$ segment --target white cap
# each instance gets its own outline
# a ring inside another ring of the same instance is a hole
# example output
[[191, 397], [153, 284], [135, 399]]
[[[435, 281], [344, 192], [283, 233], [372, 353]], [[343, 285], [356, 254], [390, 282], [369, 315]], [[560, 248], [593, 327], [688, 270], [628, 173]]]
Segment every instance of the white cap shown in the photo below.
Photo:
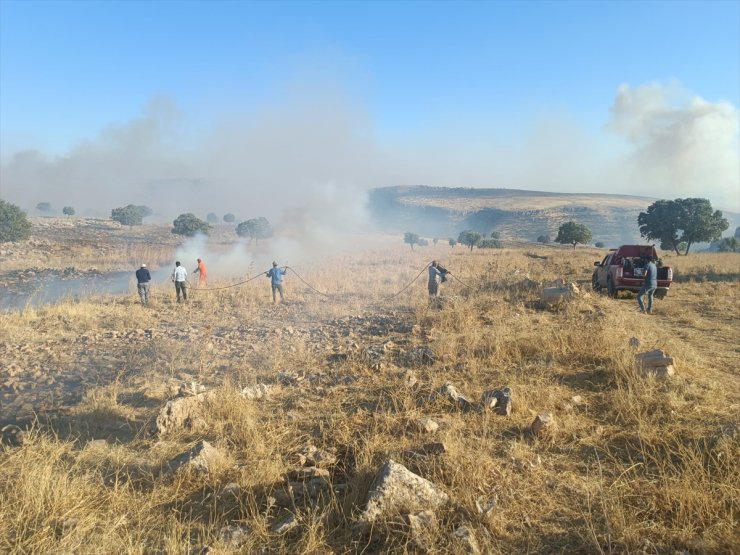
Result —
[[141, 266], [142, 268], [146, 268], [146, 264], [142, 263]]

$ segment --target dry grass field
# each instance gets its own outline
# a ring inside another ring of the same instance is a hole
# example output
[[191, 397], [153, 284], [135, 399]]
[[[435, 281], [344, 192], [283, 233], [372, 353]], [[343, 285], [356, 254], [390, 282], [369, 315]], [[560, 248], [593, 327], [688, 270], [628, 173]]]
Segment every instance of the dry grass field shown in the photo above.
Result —
[[[211, 274], [210, 290], [193, 290], [187, 304], [176, 304], [170, 282], [155, 284], [151, 306], [141, 307], [135, 294], [94, 297], [0, 314], [0, 421], [28, 428], [18, 446], [0, 447], [0, 553], [162, 554], [219, 553], [573, 553], [714, 554], [739, 552], [740, 448], [738, 430], [740, 407], [740, 254], [702, 254], [663, 257], [675, 269], [676, 283], [651, 317], [639, 314], [633, 296], [613, 300], [589, 290], [593, 262], [602, 258], [602, 251], [538, 246], [472, 251], [440, 245], [410, 251], [399, 236], [392, 246], [324, 257], [294, 267], [319, 295], [292, 273], [286, 275], [286, 303], [272, 306], [267, 278], [219, 291], [234, 281]], [[365, 526], [359, 519], [377, 470], [391, 458], [447, 493], [450, 502], [435, 511], [433, 525], [419, 526], [391, 514]], [[70, 244], [64, 257], [111, 269], [129, 269], [144, 256], [154, 264], [170, 265], [175, 243], [108, 250], [103, 261], [90, 254], [127, 231], [114, 230], [96, 235], [95, 243]], [[206, 388], [199, 426], [157, 434], [157, 414], [179, 390]], [[643, 374], [634, 362], [633, 336], [641, 342], [638, 351], [661, 348], [676, 359], [676, 375], [663, 381]], [[169, 473], [168, 461], [205, 439], [220, 452], [204, 473], [194, 468]], [[392, 299], [433, 258], [439, 258], [456, 278], [442, 285], [442, 300], [429, 303], [424, 276]], [[581, 293], [561, 308], [544, 310], [537, 302], [542, 287], [560, 278], [580, 284]], [[477, 407], [483, 392], [505, 386], [512, 388], [513, 410], [507, 417]], [[477, 406], [465, 411], [434, 392], [450, 381]], [[528, 430], [536, 414], [552, 413], [558, 430], [535, 438]], [[305, 462], [310, 445], [327, 455], [324, 461]], [[417, 423], [431, 417], [440, 429], [425, 433]], [[265, 396], [251, 399], [242, 390], [260, 384]]]

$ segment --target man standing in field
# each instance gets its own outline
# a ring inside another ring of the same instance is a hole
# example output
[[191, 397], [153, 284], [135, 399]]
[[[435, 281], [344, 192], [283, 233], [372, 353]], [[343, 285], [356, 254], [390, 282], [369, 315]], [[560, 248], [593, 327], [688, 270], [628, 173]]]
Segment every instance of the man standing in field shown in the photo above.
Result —
[[207, 287], [207, 278], [208, 276], [206, 267], [204, 263], [201, 258], [197, 258], [197, 268], [194, 270], [193, 274], [199, 274], [199, 286], [203, 287]]
[[428, 281], [428, 292], [430, 297], [436, 297], [439, 293], [439, 283], [446, 281], [447, 270], [439, 265], [438, 261], [433, 260], [428, 269], [429, 274]]
[[151, 276], [146, 264], [142, 264], [140, 268], [135, 273], [137, 280], [137, 288], [141, 303], [144, 306], [148, 305], [150, 281], [151, 281]]
[[279, 292], [281, 302], [283, 302], [283, 284], [282, 286], [283, 277], [287, 272], [287, 266], [280, 270], [278, 267], [277, 262], [273, 261], [272, 266], [273, 266], [266, 274], [266, 276], [271, 278], [271, 282], [273, 303], [276, 303], [276, 291]]
[[180, 261], [176, 261], [174, 270], [172, 276], [173, 283], [174, 281], [177, 298], [177, 303], [181, 302], [181, 293], [182, 295], [182, 299], [186, 301], [187, 299], [186, 283], [187, 277], [187, 270], [181, 265]]
[[657, 267], [654, 261], [654, 257], [648, 257], [648, 262], [645, 268], [645, 275], [643, 285], [638, 293], [637, 298], [641, 314], [646, 312], [643, 302], [643, 296], [647, 293], [648, 299], [647, 314], [652, 314], [652, 307], [654, 294], [657, 287]]

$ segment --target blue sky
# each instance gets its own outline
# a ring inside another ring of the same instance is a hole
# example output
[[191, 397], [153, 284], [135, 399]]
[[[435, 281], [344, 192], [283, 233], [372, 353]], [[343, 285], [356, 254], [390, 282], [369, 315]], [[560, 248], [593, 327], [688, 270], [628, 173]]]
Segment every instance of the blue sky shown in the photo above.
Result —
[[[351, 135], [360, 135], [387, 156], [404, 159], [404, 169], [377, 179], [428, 183], [436, 173], [414, 172], [426, 153], [439, 162], [440, 153], [452, 150], [450, 163], [438, 172], [442, 184], [536, 187], [513, 169], [498, 175], [485, 164], [488, 150], [516, 145], [523, 164], [533, 144], [565, 127], [581, 153], [591, 144], [594, 159], [632, 155], [651, 130], [612, 132], [613, 108], [620, 85], [627, 85], [633, 101], [646, 86], [662, 99], [664, 112], [688, 109], [696, 98], [717, 107], [729, 120], [736, 119], [740, 96], [740, 2], [555, 2], [145, 2], [0, 0], [0, 155], [6, 164], [17, 151], [34, 148], [52, 158], [67, 156], [82, 144], [96, 142], [105, 129], [139, 119], [154, 99], [166, 99], [178, 116], [177, 132], [166, 140], [197, 146], [225, 122], [285, 114], [311, 109], [312, 102], [337, 103], [350, 120]], [[732, 201], [733, 164], [729, 159], [730, 182], [721, 198]], [[737, 130], [726, 130], [722, 145], [737, 143]], [[478, 174], [453, 169], [472, 159]]]

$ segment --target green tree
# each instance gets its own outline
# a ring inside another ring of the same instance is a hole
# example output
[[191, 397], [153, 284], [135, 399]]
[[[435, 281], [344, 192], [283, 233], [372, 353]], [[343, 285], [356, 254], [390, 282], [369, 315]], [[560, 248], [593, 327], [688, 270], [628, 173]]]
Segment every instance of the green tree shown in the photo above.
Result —
[[189, 237], [194, 236], [199, 233], [208, 234], [211, 226], [205, 221], [201, 220], [191, 213], [186, 213], [178, 216], [173, 222], [173, 226], [172, 233]]
[[149, 207], [144, 205], [139, 205], [134, 207], [140, 212], [142, 218], [144, 218], [152, 215], [153, 214], [153, 210]]
[[492, 239], [496, 239], [497, 240], [501, 238], [501, 236], [500, 232], [496, 231], [492, 231], [490, 235], [491, 240]]
[[544, 234], [537, 237], [537, 242], [541, 243], [546, 244], [551, 242], [551, 238], [548, 234]]
[[457, 240], [460, 243], [469, 247], [471, 251], [483, 238], [481, 234], [475, 231], [471, 230], [465, 230], [460, 233]]
[[452, 248], [454, 248], [457, 244], [457, 240], [453, 238], [449, 238], [448, 241], [449, 246]]
[[141, 225], [144, 217], [140, 208], [132, 204], [126, 205], [128, 206], [112, 209], [111, 214], [111, 219], [127, 226]]
[[209, 213], [208, 213], [206, 217], [206, 221], [211, 224], [215, 224], [218, 223], [219, 219], [217, 215], [215, 213], [211, 212]]
[[51, 203], [49, 202], [41, 202], [36, 205], [36, 209], [39, 211], [44, 212], [49, 212], [52, 210]]
[[71, 216], [75, 214], [75, 210], [73, 207], [69, 206], [65, 206], [62, 211], [64, 215]]
[[499, 240], [495, 239], [482, 239], [477, 243], [478, 248], [503, 248], [503, 244]]
[[605, 244], [603, 242], [599, 241], [597, 242], [596, 242], [594, 246], [597, 248], [604, 248], [605, 246]]
[[414, 249], [414, 245], [419, 244], [420, 238], [418, 234], [410, 232], [405, 232], [404, 237], [404, 243], [409, 244], [412, 250]]
[[30, 236], [31, 228], [31, 224], [28, 220], [26, 214], [16, 205], [0, 200], [0, 242], [14, 242], [26, 239]]
[[575, 250], [576, 244], [587, 244], [591, 242], [592, 234], [588, 227], [573, 221], [569, 221], [560, 226], [555, 242], [562, 244], [572, 244]]
[[240, 223], [236, 228], [237, 235], [241, 237], [250, 237], [250, 243], [253, 239], [257, 244], [259, 240], [271, 237], [273, 233], [271, 226], [268, 220], [262, 216], [258, 218], [250, 219]]
[[231, 223], [235, 221], [235, 215], [231, 213], [228, 213], [223, 216], [223, 221], [229, 223]]
[[717, 245], [718, 252], [740, 252], [740, 238], [734, 237], [726, 237], [720, 240]]
[[729, 228], [729, 223], [723, 216], [721, 211], [712, 209], [711, 203], [707, 199], [699, 198], [680, 199], [672, 200], [659, 200], [649, 206], [646, 212], [641, 212], [638, 216], [638, 223], [641, 235], [647, 239], [661, 242], [661, 246], [669, 246], [674, 249], [677, 255], [681, 254], [679, 247], [680, 243], [687, 243], [684, 254], [688, 255], [691, 245], [697, 242], [709, 242], [720, 239], [722, 232]]

